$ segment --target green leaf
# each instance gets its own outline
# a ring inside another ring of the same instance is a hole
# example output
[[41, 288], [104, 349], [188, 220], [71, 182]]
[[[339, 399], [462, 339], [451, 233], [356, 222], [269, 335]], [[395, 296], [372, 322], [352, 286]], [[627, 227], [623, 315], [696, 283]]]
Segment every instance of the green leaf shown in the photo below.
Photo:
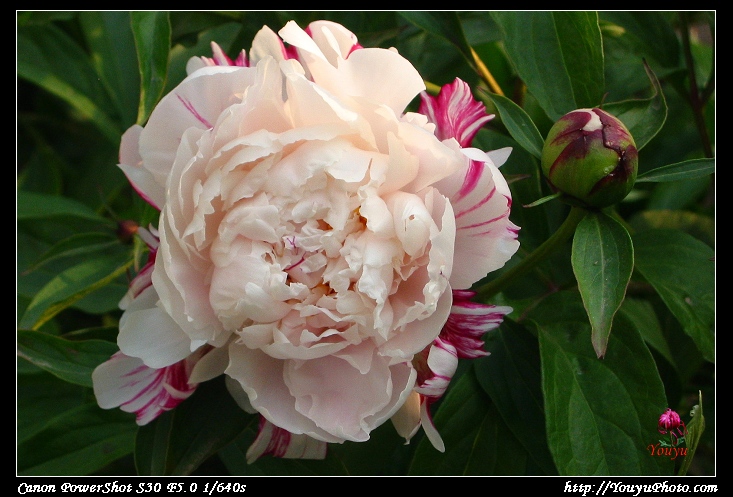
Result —
[[[327, 456], [322, 465], [318, 466], [319, 471], [325, 471], [329, 465], [333, 474], [339, 475], [343, 473], [359, 476], [405, 476], [413, 454], [422, 433], [418, 433], [409, 444], [405, 444], [405, 439], [399, 435], [391, 422], [386, 422], [370, 432], [369, 440], [362, 442], [345, 442], [341, 444], [330, 444], [327, 451]], [[254, 463], [257, 465], [265, 460]]]
[[17, 420], [17, 443], [20, 444], [52, 425], [55, 419], [70, 410], [79, 407], [88, 401], [89, 389], [63, 381], [57, 377], [36, 368], [33, 374], [22, 374], [20, 370], [30, 363], [20, 357], [17, 362], [19, 371], [16, 384]]
[[637, 41], [639, 48], [643, 50], [645, 56], [652, 57], [662, 65], [668, 67], [676, 67], [680, 62], [680, 42], [673, 25], [668, 20], [670, 12], [640, 11], [605, 11], [600, 13], [601, 17], [623, 27], [626, 32], [634, 37]]
[[615, 323], [614, 333], [610, 336], [606, 353], [602, 360], [598, 358], [589, 340], [591, 332], [580, 298], [576, 292], [566, 291], [554, 294], [543, 301], [528, 317], [538, 323], [545, 411], [549, 446], [560, 474], [581, 476], [596, 475], [670, 475], [674, 465], [666, 458], [651, 458], [646, 447], [658, 438], [657, 423], [659, 415], [666, 407], [666, 398], [663, 384], [657, 371], [652, 355], [636, 331], [620, 322]]
[[604, 75], [602, 39], [596, 12], [566, 11], [498, 11], [491, 14], [504, 33], [504, 46], [519, 75], [551, 120], [555, 121], [571, 110], [600, 106], [604, 90]]
[[681, 180], [702, 177], [715, 173], [715, 159], [693, 159], [669, 165], [650, 170], [638, 176], [635, 182], [664, 182]]
[[223, 377], [219, 377], [199, 385], [193, 395], [177, 406], [174, 410], [164, 413], [151, 423], [140, 428], [135, 451], [136, 466], [140, 475], [190, 475], [196, 468], [239, 435], [252, 421], [253, 416], [242, 410], [235, 402], [225, 386]]
[[110, 233], [91, 232], [71, 236], [55, 244], [30, 266], [23, 272], [26, 274], [39, 268], [50, 262], [66, 257], [90, 255], [96, 252], [105, 251], [119, 246], [120, 242]]
[[73, 341], [39, 332], [19, 329], [17, 339], [18, 355], [26, 359], [37, 366], [68, 382], [83, 386], [89, 387], [93, 385], [91, 375], [94, 369], [118, 350], [117, 346], [113, 343], [101, 340]]
[[646, 212], [651, 211], [672, 210], [676, 211], [691, 210], [696, 210], [705, 202], [707, 198], [711, 199], [715, 189], [715, 178], [709, 176], [679, 181], [666, 182], [655, 185], [650, 194], [646, 202]]
[[636, 233], [633, 237], [636, 256], [636, 268], [655, 289], [682, 326], [686, 334], [694, 341], [706, 361], [715, 362], [715, 274], [714, 251], [706, 244], [681, 231], [660, 229]]
[[641, 211], [630, 220], [630, 225], [634, 231], [643, 231], [651, 229], [675, 229], [683, 231], [706, 243], [710, 246], [714, 248], [716, 235], [715, 230], [715, 220], [708, 216], [694, 212], [678, 210], [659, 209], [661, 210], [651, 210]]
[[415, 11], [400, 11], [399, 14], [409, 22], [431, 34], [438, 36], [446, 40], [456, 47], [473, 68], [474, 63], [471, 47], [467, 41], [460, 21], [456, 12], [443, 11], [439, 12]]
[[152, 422], [140, 428], [137, 433], [136, 439], [135, 464], [138, 475], [143, 476], [158, 476], [167, 474], [167, 454], [169, 447], [173, 421], [173, 413], [163, 413]]
[[122, 264], [118, 257], [105, 257], [87, 260], [62, 272], [50, 280], [35, 296], [28, 306], [17, 327], [25, 329], [38, 329], [57, 314], [93, 292], [112, 282], [127, 271], [132, 264], [132, 259]]
[[589, 212], [580, 222], [576, 229], [572, 246], [571, 262], [581, 296], [592, 327], [592, 343], [598, 357], [602, 358], [605, 354], [614, 316], [622, 303], [633, 270], [634, 260], [634, 251], [630, 235], [620, 223], [611, 217], [601, 212]]
[[544, 140], [531, 118], [524, 110], [511, 100], [498, 94], [490, 93], [479, 87], [479, 95], [487, 95], [491, 100], [499, 111], [502, 122], [506, 127], [511, 136], [527, 151], [533, 155], [536, 159], [541, 159], [542, 151], [544, 144]]
[[490, 352], [490, 356], [475, 360], [473, 364], [479, 384], [488, 393], [501, 415], [504, 421], [525, 448], [530, 456], [547, 475], [557, 475], [557, 470], [546, 442], [547, 438], [542, 394], [539, 349], [537, 341], [522, 325], [505, 318], [500, 328], [486, 337], [486, 350]]
[[652, 96], [645, 99], [633, 99], [617, 102], [604, 104], [603, 109], [618, 117], [625, 125], [634, 139], [637, 150], [642, 150], [661, 129], [666, 121], [668, 108], [661, 86], [656, 76], [645, 61], [644, 66], [652, 86]]
[[703, 413], [702, 392], [699, 392], [698, 403], [692, 408], [692, 418], [690, 422], [687, 426], [688, 433], [686, 437], [686, 441], [687, 451], [677, 476], [682, 476], [686, 475], [691, 464], [703, 433], [705, 429], [705, 419]]
[[408, 474], [412, 476], [419, 475], [463, 476], [490, 475], [526, 475], [528, 454], [503, 421], [497, 410], [480, 386], [473, 373], [469, 371], [453, 384], [440, 405], [434, 417], [435, 425], [445, 444], [445, 452], [441, 453], [436, 450], [426, 436], [420, 441]]
[[560, 191], [553, 194], [548, 195], [528, 204], [522, 206], [526, 208], [536, 207], [540, 205], [544, 204], [557, 198], [561, 197], [565, 194]]
[[85, 205], [77, 201], [66, 197], [28, 192], [20, 189], [17, 193], [17, 221], [33, 221], [48, 218], [55, 218], [59, 217], [68, 218], [72, 218], [95, 222], [105, 226], [115, 226], [112, 221], [99, 215], [95, 212]]
[[139, 94], [140, 85], [134, 41], [130, 24], [130, 13], [125, 11], [84, 11], [79, 13], [79, 20], [84, 32], [85, 39], [91, 50], [92, 61], [101, 80], [113, 101], [124, 126], [129, 126], [135, 123]]
[[673, 367], [676, 363], [669, 346], [651, 303], [645, 300], [626, 297], [619, 310], [617, 319], [623, 318], [627, 320], [629, 326], [637, 330], [644, 340], [648, 344], [663, 356]]
[[131, 15], [132, 28], [137, 50], [141, 85], [137, 120], [137, 124], [144, 124], [163, 93], [166, 81], [171, 41], [171, 26], [168, 12], [154, 11], [133, 11]]
[[19, 476], [85, 476], [103, 468], [108, 464], [132, 452], [136, 427], [131, 414], [122, 412], [118, 409], [107, 411], [101, 409], [95, 404], [87, 404], [68, 411], [52, 420], [47, 427], [32, 437], [19, 444], [17, 452]]
[[[179, 43], [172, 46], [169, 58], [168, 76], [163, 94], [169, 93], [187, 76], [186, 65], [190, 58], [196, 56], [211, 55], [211, 41], [216, 42], [227, 53], [232, 52], [230, 46], [235, 43], [242, 31], [242, 24], [238, 22], [228, 22], [198, 33], [195, 45], [183, 45]], [[242, 47], [237, 45], [233, 50], [239, 51]], [[261, 29], [262, 25], [258, 25], [257, 30]], [[198, 11], [193, 14], [200, 14]]]
[[103, 88], [99, 83], [97, 74], [93, 69], [85, 52], [65, 33], [52, 24], [41, 26], [30, 25], [19, 27], [17, 31], [17, 75], [25, 79], [67, 102], [85, 118], [94, 123], [107, 139], [114, 143], [118, 142], [121, 134], [121, 126], [111, 118], [105, 109], [109, 108], [109, 98]]

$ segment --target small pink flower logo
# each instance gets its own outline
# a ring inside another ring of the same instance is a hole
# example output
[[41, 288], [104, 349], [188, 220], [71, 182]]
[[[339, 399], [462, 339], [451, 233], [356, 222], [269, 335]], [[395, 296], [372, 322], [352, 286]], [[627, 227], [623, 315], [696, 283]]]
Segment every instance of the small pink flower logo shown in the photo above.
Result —
[[672, 446], [676, 446], [683, 441], [688, 432], [685, 424], [674, 410], [667, 408], [665, 412], [660, 417], [658, 423], [658, 431], [662, 434], [669, 434], [671, 443]]

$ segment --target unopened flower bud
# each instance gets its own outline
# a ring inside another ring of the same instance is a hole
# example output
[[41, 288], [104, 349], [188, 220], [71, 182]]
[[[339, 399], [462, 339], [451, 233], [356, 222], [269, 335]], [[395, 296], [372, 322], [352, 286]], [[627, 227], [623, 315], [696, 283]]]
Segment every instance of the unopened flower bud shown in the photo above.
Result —
[[554, 192], [563, 192], [562, 198], [571, 204], [601, 208], [619, 202], [630, 192], [636, 179], [638, 167], [638, 152], [632, 136], [622, 122], [614, 116], [598, 108], [574, 110], [559, 119], [551, 128], [544, 144], [541, 161], [542, 170]]
[[124, 243], [128, 243], [132, 240], [133, 236], [137, 233], [139, 226], [135, 221], [131, 220], [125, 220], [118, 222], [117, 235], [119, 240]]
[[659, 432], [663, 434], [678, 428], [682, 424], [680, 417], [676, 412], [669, 408], [667, 408], [665, 412], [660, 416], [658, 423], [658, 428]]

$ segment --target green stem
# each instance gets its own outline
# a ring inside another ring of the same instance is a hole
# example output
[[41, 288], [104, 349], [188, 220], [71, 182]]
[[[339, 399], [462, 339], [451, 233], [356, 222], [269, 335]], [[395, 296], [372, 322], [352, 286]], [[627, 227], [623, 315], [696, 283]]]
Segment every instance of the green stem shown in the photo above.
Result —
[[689, 94], [689, 103], [691, 106], [696, 125], [701, 138], [702, 145], [704, 150], [705, 156], [710, 158], [714, 157], [713, 151], [703, 113], [703, 108], [704, 104], [701, 100], [697, 82], [693, 56], [691, 51], [690, 42], [690, 31], [689, 14], [685, 12], [681, 12], [680, 17], [682, 24], [681, 30], [683, 50], [684, 55], [688, 72], [688, 78], [690, 87]]
[[505, 96], [501, 88], [491, 73], [483, 62], [473, 48], [471, 48], [471, 52], [474, 59], [476, 65], [476, 69], [480, 75], [487, 84], [492, 92], [501, 96]]
[[525, 275], [564, 243], [572, 237], [578, 224], [583, 218], [587, 211], [580, 207], [573, 206], [564, 222], [552, 236], [515, 266], [510, 269], [497, 278], [480, 287], [476, 290], [479, 297], [483, 299], [487, 299], [495, 295], [505, 288], [507, 285]]

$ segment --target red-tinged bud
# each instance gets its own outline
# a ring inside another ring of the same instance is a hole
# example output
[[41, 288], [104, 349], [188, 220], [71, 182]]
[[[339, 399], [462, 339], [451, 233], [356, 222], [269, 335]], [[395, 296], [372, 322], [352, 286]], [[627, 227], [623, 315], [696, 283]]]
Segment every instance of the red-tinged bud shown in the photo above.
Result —
[[665, 433], [673, 430], [679, 428], [682, 422], [680, 416], [676, 412], [669, 408], [667, 408], [665, 412], [660, 416], [658, 423], [658, 428], [661, 433]]
[[139, 226], [135, 221], [131, 220], [123, 220], [118, 223], [117, 235], [120, 241], [124, 243], [128, 243], [132, 240], [133, 236], [137, 233]]
[[562, 199], [571, 204], [590, 207], [602, 208], [619, 202], [629, 193], [635, 182], [638, 169], [638, 152], [632, 136], [622, 122], [614, 116], [598, 108], [574, 110], [561, 118], [550, 129], [543, 148], [541, 162], [542, 170], [554, 192], [563, 192]]

